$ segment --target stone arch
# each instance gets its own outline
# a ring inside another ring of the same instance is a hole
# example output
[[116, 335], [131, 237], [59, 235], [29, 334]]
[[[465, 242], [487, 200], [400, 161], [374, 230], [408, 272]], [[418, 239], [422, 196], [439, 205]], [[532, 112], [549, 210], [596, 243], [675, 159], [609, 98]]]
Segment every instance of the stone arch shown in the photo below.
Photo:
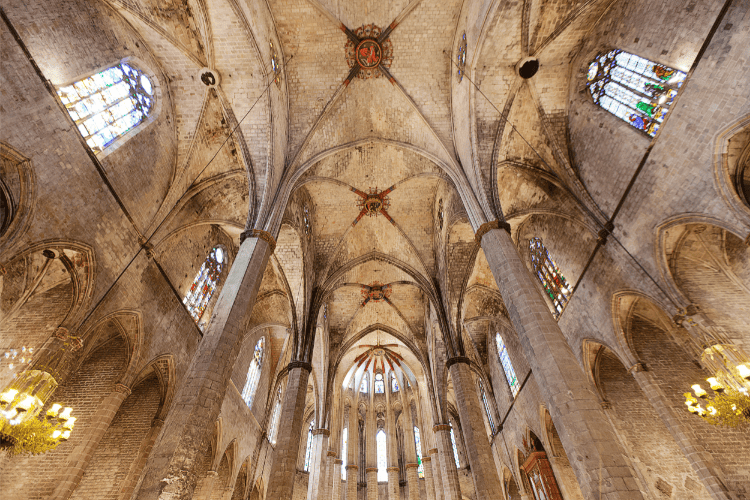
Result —
[[[118, 334], [127, 344], [128, 361], [126, 370], [122, 377], [120, 382], [129, 387], [140, 381], [138, 369], [141, 363], [141, 354], [144, 335], [142, 328], [142, 315], [140, 311], [130, 310], [119, 310], [106, 315], [84, 330], [80, 337], [84, 343], [84, 356], [96, 349], [103, 343], [109, 341], [106, 329], [110, 329]], [[146, 369], [150, 366], [150, 362]]]
[[719, 188], [719, 193], [736, 218], [745, 225], [746, 230], [750, 223], [750, 115], [745, 115], [728, 126], [718, 134], [715, 140], [714, 155], [714, 175]]
[[583, 495], [574, 473], [568, 456], [563, 446], [560, 438], [551, 416], [546, 406], [540, 405], [539, 412], [541, 420], [542, 440], [549, 459], [553, 467], [556, 479], [559, 486], [563, 493], [563, 497], [567, 500], [583, 500]]
[[613, 330], [617, 336], [617, 340], [619, 349], [617, 351], [610, 346], [598, 340], [593, 340], [618, 353], [623, 363], [631, 366], [639, 361], [629, 331], [627, 324], [627, 320], [629, 311], [639, 299], [644, 299], [653, 303], [665, 311], [674, 310], [673, 306], [638, 290], [621, 290], [613, 294], [611, 301], [611, 310], [613, 325]]
[[216, 469], [224, 455], [217, 452], [221, 445], [223, 426], [221, 417], [214, 422], [214, 431], [210, 439], [208, 439], [204, 445], [203, 454], [197, 459], [200, 461], [195, 473], [196, 475], [196, 486], [193, 492], [193, 498], [196, 500], [210, 500], [211, 493], [217, 473]]
[[36, 183], [33, 165], [31, 161], [7, 143], [0, 142], [0, 250], [0, 259], [13, 248], [19, 237], [26, 233], [30, 224], [31, 214], [34, 208], [36, 199]]
[[250, 479], [248, 475], [251, 468], [252, 457], [248, 455], [242, 463], [235, 477], [234, 481], [232, 494], [230, 500], [245, 500], [249, 495], [248, 487], [250, 483]]

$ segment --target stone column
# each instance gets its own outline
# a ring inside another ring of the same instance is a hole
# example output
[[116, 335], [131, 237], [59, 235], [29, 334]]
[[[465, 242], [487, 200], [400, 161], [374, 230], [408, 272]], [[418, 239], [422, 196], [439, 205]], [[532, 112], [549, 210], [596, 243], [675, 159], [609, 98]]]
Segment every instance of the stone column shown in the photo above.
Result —
[[702, 483], [713, 499], [718, 500], [728, 500], [732, 498], [726, 488], [711, 460], [701, 446], [697, 445], [690, 439], [689, 434], [675, 414], [662, 390], [655, 381], [651, 372], [641, 370], [640, 364], [630, 370], [641, 389], [666, 426]]
[[122, 403], [131, 393], [131, 389], [124, 385], [117, 383], [114, 391], [102, 399], [86, 428], [77, 428], [74, 432], [83, 432], [83, 439], [70, 453], [66, 466], [50, 499], [59, 500], [67, 500], [78, 485], [86, 470], [96, 449], [104, 436]]
[[464, 440], [467, 450], [467, 457], [473, 477], [475, 488], [475, 493], [477, 500], [487, 500], [496, 498], [496, 492], [502, 490], [502, 485], [498, 477], [491, 448], [488, 440], [477, 389], [469, 365], [469, 358], [457, 357], [449, 360], [448, 364], [455, 391], [457, 407], [459, 413]]
[[378, 467], [366, 467], [366, 482], [367, 500], [378, 500], [378, 484], [377, 477]]
[[520, 256], [509, 233], [510, 227], [506, 222], [485, 223], [477, 230], [476, 239], [480, 242], [526, 356], [564, 447], [568, 454], [585, 498], [596, 498], [637, 500], [644, 498], [638, 488], [632, 466], [620, 446], [599, 402], [574, 354]]
[[398, 451], [397, 436], [395, 420], [395, 415], [392, 408], [390, 400], [390, 391], [386, 391], [388, 405], [386, 411], [386, 419], [388, 463], [387, 474], [388, 472], [388, 500], [400, 500], [399, 468], [398, 465]]
[[434, 484], [433, 480], [432, 463], [430, 456], [424, 456], [422, 460], [424, 469], [425, 489], [427, 494], [427, 500], [436, 500]]
[[270, 499], [291, 499], [293, 492], [296, 473], [296, 465], [299, 452], [308, 379], [312, 368], [309, 363], [298, 361], [293, 361], [289, 365], [287, 386], [282, 404], [280, 420], [285, 426], [285, 432], [279, 433], [271, 467], [271, 471], [266, 496]]
[[201, 456], [210, 441], [214, 428], [213, 423], [218, 417], [235, 362], [238, 355], [247, 320], [250, 316], [267, 263], [275, 245], [273, 238], [265, 231], [251, 230], [243, 233], [244, 240], [229, 272], [215, 306], [209, 323], [176, 395], [171, 409], [167, 416], [163, 431], [150, 456], [145, 469], [142, 484], [134, 500], [188, 500], [194, 491], [197, 479], [195, 472], [199, 466]]
[[152, 421], [151, 428], [141, 444], [137, 457], [132, 463], [125, 479], [122, 484], [118, 497], [119, 500], [129, 500], [132, 496], [142, 471], [147, 461], [156, 440], [164, 424], [164, 419], [156, 418]]
[[[323, 498], [327, 500], [331, 498], [332, 494], [332, 483], [334, 467], [334, 463], [336, 459], [337, 454], [333, 451], [329, 450], [326, 455], [326, 464], [325, 485], [325, 489], [323, 493]], [[329, 446], [331, 444], [329, 438]]]
[[443, 495], [442, 472], [440, 459], [437, 447], [432, 449], [428, 450], [428, 454], [431, 458], [431, 467], [433, 475], [432, 479], [434, 495], [435, 500], [443, 500]]
[[440, 459], [440, 472], [442, 472], [442, 487], [443, 497], [447, 500], [462, 500], [459, 479], [453, 452], [450, 434], [451, 428], [450, 424], [439, 424], [432, 427], [434, 432]]
[[408, 489], [408, 500], [419, 500], [419, 487], [418, 468], [419, 464], [415, 463], [406, 463], [406, 470]]
[[358, 466], [350, 464], [346, 466], [347, 475], [346, 484], [346, 500], [356, 500], [357, 496]]
[[334, 461], [332, 482], [331, 489], [331, 500], [342, 500], [341, 495], [342, 490], [341, 469], [344, 460], [339, 459], [335, 459]]
[[325, 482], [327, 466], [327, 459], [328, 439], [330, 435], [330, 430], [320, 428], [312, 430], [312, 441], [311, 460], [308, 478], [308, 489], [307, 500], [322, 500], [326, 497], [325, 488]]
[[388, 479], [388, 500], [399, 500], [400, 496], [399, 473], [399, 467], [387, 467]]
[[195, 493], [194, 497], [199, 500], [210, 500], [212, 495], [214, 482], [218, 476], [218, 472], [214, 470], [209, 470], [206, 474], [205, 478], [202, 484]]
[[419, 486], [417, 469], [419, 464], [417, 462], [416, 447], [414, 431], [414, 422], [412, 415], [411, 406], [408, 404], [404, 404], [404, 418], [403, 422], [405, 459], [407, 463], [405, 465], [406, 470], [409, 500], [417, 500], [419, 497]]

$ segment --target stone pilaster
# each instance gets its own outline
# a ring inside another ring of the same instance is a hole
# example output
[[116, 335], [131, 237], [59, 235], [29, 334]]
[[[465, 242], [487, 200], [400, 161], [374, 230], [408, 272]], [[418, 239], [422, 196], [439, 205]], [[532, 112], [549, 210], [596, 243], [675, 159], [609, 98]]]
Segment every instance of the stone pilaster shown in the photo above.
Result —
[[302, 431], [303, 415], [307, 390], [308, 379], [311, 371], [311, 364], [294, 360], [289, 365], [287, 386], [282, 403], [280, 421], [284, 423], [284, 432], [279, 433], [273, 457], [266, 498], [283, 499], [291, 499], [293, 492], [296, 473], [296, 467]]
[[405, 465], [406, 470], [408, 489], [408, 500], [419, 500], [419, 485], [418, 470], [419, 464], [415, 463], [409, 463]]
[[358, 466], [350, 464], [346, 466], [346, 500], [357, 500], [357, 496]]
[[651, 404], [660, 417], [682, 451], [706, 489], [714, 500], [730, 500], [731, 497], [718, 472], [713, 465], [710, 459], [699, 445], [694, 444], [668, 402], [666, 396], [653, 378], [651, 372], [639, 370], [632, 370], [633, 376]]
[[585, 498], [595, 498], [639, 500], [643, 498], [635, 479], [636, 475], [615, 437], [614, 433], [580, 365], [521, 258], [508, 231], [489, 224], [480, 227], [477, 234], [510, 316], [543, 397], [566, 450]]
[[122, 403], [132, 391], [122, 384], [116, 384], [114, 391], [108, 395], [100, 402], [85, 431], [85, 437], [70, 453], [65, 470], [61, 476], [51, 498], [55, 500], [67, 500], [80, 482], [88, 466], [95, 451], [110, 425]]
[[468, 362], [467, 358], [454, 358], [449, 361], [449, 369], [453, 382], [462, 431], [467, 450], [467, 457], [473, 477], [475, 488], [475, 493], [477, 500], [487, 500], [496, 498], [497, 492], [502, 490], [502, 485], [498, 477], [492, 452], [487, 436], [486, 429], [479, 400], [479, 395]]
[[378, 500], [378, 484], [377, 475], [378, 467], [368, 467], [366, 470], [367, 497], [366, 495], [367, 500]]
[[327, 429], [313, 429], [312, 434], [312, 439], [311, 462], [309, 470], [308, 483], [308, 491], [307, 500], [322, 500], [326, 498], [325, 487], [325, 482], [327, 467], [328, 439], [331, 432]]
[[461, 492], [457, 470], [453, 452], [450, 434], [451, 426], [447, 424], [434, 425], [433, 430], [437, 444], [442, 480], [442, 490], [444, 500], [462, 500]]
[[164, 425], [161, 436], [154, 447], [143, 473], [143, 480], [134, 500], [188, 500], [192, 496], [197, 480], [196, 473], [203, 452], [210, 441], [214, 428], [213, 423], [218, 417], [235, 362], [237, 358], [248, 318], [252, 312], [257, 294], [272, 248], [271, 242], [257, 237], [247, 237], [242, 244], [224, 283], [203, 337], [182, 381]]
[[342, 500], [342, 491], [341, 468], [344, 460], [339, 459], [335, 459], [334, 461], [332, 482], [331, 487], [331, 500]]
[[[334, 463], [336, 459], [337, 454], [333, 451], [329, 450], [326, 455], [326, 472], [324, 480], [325, 487], [322, 498], [326, 499], [330, 499], [332, 495], [332, 483], [334, 468]], [[329, 440], [329, 446], [330, 444], [330, 438]]]
[[432, 464], [432, 460], [430, 456], [424, 456], [422, 460], [423, 460], [424, 473], [425, 484], [425, 488], [427, 496], [427, 500], [436, 500], [434, 484], [433, 479]]
[[399, 500], [400, 498], [399, 471], [399, 467], [387, 467], [388, 479], [388, 500]]
[[438, 450], [436, 447], [432, 449], [428, 450], [427, 454], [431, 457], [431, 467], [433, 475], [432, 479], [433, 481], [433, 488], [435, 496], [435, 500], [443, 500], [442, 468]]
[[164, 424], [164, 420], [156, 417], [152, 422], [150, 430], [142, 442], [137, 456], [131, 465], [128, 473], [121, 487], [118, 497], [119, 500], [130, 500], [134, 491], [141, 473], [147, 461], [156, 440]]

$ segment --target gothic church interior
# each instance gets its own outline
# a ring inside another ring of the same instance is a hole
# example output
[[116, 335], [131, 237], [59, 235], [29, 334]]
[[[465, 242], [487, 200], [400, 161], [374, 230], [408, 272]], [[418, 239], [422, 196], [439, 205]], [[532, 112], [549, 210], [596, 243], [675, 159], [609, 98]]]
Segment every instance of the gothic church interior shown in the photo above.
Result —
[[664, 500], [750, 500], [750, 56], [750, 3], [742, 0], [391, 0], [1, 0], [0, 15], [0, 499], [222, 500]]

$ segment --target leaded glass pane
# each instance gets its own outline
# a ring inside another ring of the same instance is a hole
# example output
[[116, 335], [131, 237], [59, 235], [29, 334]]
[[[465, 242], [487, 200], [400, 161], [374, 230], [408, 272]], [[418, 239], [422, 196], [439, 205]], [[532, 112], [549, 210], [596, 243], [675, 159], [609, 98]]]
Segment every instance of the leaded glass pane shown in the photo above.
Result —
[[481, 397], [483, 404], [488, 420], [492, 433], [493, 435], [495, 432], [495, 428], [494, 421], [492, 417], [492, 413], [490, 407], [484, 388], [481, 382], [479, 384]]
[[503, 340], [500, 334], [496, 333], [496, 342], [498, 355], [506, 377], [509, 386], [514, 398], [518, 393], [520, 386]]
[[194, 321], [199, 324], [201, 331], [205, 326], [205, 322], [201, 323], [200, 321], [211, 298], [213, 293], [216, 288], [223, 269], [225, 255], [222, 247], [214, 247], [207, 257], [189, 289], [184, 297], [183, 302]]
[[316, 421], [312, 420], [309, 427], [307, 437], [306, 451], [305, 456], [304, 467], [304, 471], [309, 471], [311, 459], [312, 445], [312, 431], [314, 427], [315, 422]]
[[246, 403], [249, 408], [252, 408], [252, 404], [260, 376], [262, 365], [264, 349], [264, 337], [261, 337], [255, 347], [252, 360], [248, 372], [246, 383], [242, 393], [242, 398]]
[[399, 386], [398, 381], [395, 375], [396, 374], [391, 373], [391, 388], [392, 392], [398, 392], [399, 390]]
[[414, 433], [416, 452], [418, 467], [417, 472], [418, 470], [418, 477], [423, 479], [424, 475], [424, 469], [422, 457], [422, 449], [421, 445], [420, 432], [418, 427], [414, 425]]
[[559, 317], [569, 299], [572, 289], [556, 264], [543, 244], [540, 238], [536, 237], [530, 240], [529, 245], [529, 249], [531, 257], [531, 262], [533, 269], [544, 289], [546, 295], [552, 300], [554, 307], [554, 317]]
[[115, 140], [145, 120], [153, 107], [153, 86], [148, 76], [141, 71], [123, 62], [73, 84], [58, 89], [57, 93], [91, 149], [97, 151], [101, 151]]
[[376, 438], [377, 454], [377, 465], [378, 469], [377, 474], [377, 478], [378, 482], [388, 482], [387, 465], [387, 458], [386, 435], [382, 429], [377, 432]]
[[374, 386], [375, 393], [380, 394], [384, 393], [384, 382], [382, 373], [379, 373], [375, 375], [375, 379]]

